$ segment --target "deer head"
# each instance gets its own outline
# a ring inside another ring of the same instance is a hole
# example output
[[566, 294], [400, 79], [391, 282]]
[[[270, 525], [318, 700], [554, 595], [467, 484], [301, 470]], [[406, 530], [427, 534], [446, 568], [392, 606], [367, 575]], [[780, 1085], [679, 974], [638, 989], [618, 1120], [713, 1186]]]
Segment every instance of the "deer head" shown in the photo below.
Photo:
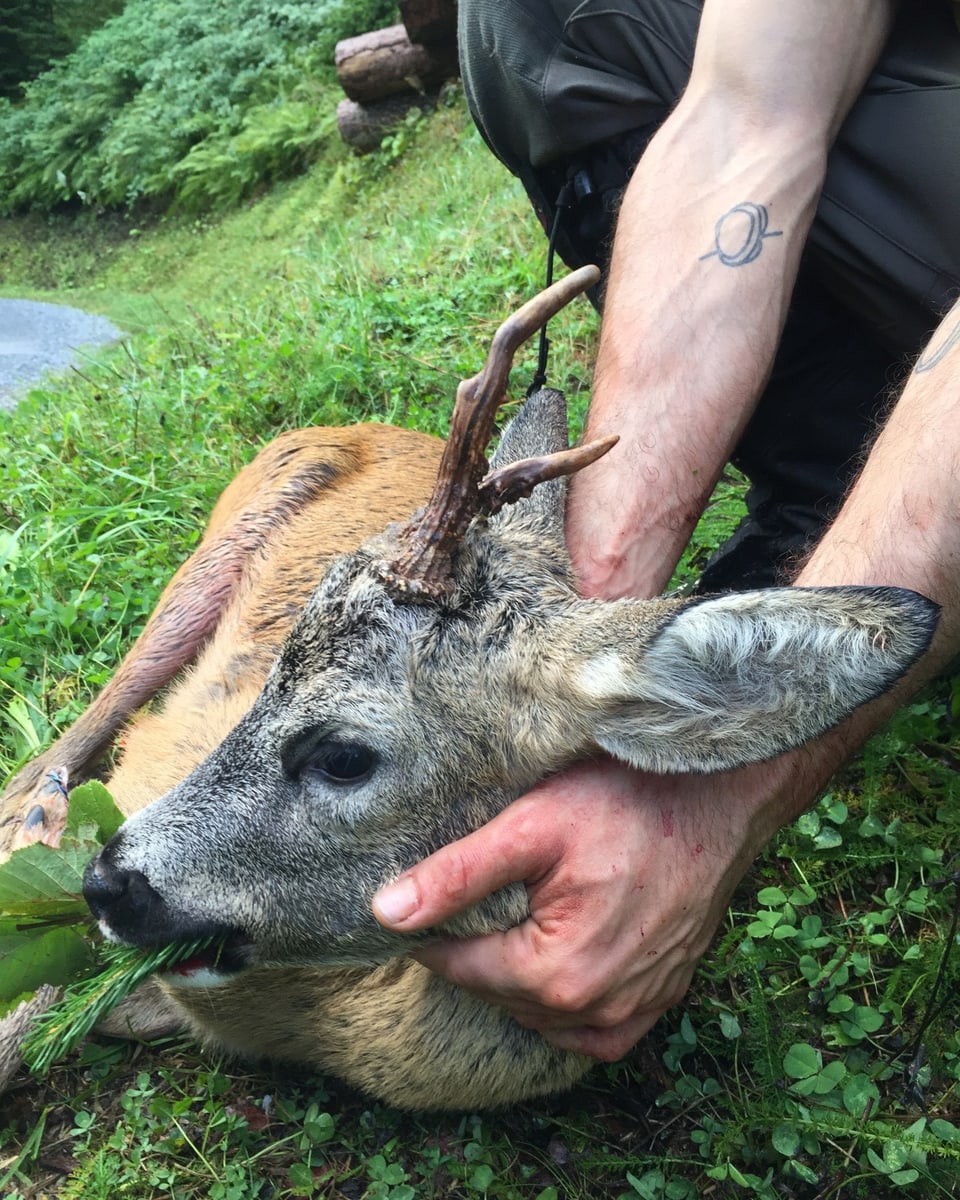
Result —
[[[936, 621], [935, 606], [911, 592], [888, 588], [774, 589], [704, 598], [599, 602], [578, 597], [563, 539], [564, 479], [610, 448], [612, 441], [569, 451], [562, 396], [546, 390], [529, 399], [507, 429], [489, 472], [484, 453], [516, 347], [569, 299], [595, 282], [587, 267], [550, 288], [501, 327], [482, 373], [461, 386], [437, 488], [425, 511], [333, 563], [293, 628], [254, 707], [213, 754], [181, 784], [128, 821], [87, 870], [87, 897], [109, 935], [144, 946], [216, 932], [226, 940], [214, 977], [247, 965], [372, 964], [410, 949], [411, 939], [384, 930], [372, 917], [369, 899], [378, 887], [440, 846], [477, 828], [543, 777], [602, 750], [638, 767], [661, 772], [721, 770], [773, 756], [818, 735], [892, 684], [927, 647]], [[526, 914], [525, 892], [518, 885], [498, 893], [443, 929], [458, 936], [512, 925]]]

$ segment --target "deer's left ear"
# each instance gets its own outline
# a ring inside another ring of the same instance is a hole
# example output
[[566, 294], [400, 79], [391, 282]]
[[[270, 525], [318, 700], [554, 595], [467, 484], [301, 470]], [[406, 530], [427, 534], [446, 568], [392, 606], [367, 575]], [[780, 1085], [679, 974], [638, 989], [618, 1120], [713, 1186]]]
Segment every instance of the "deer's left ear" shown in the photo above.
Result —
[[571, 681], [585, 709], [592, 709], [592, 736], [596, 745], [636, 767], [663, 772], [722, 770], [770, 758], [812, 739], [846, 718], [855, 708], [887, 691], [929, 645], [937, 620], [938, 607], [916, 593], [901, 589], [840, 587], [819, 589], [785, 588], [722, 595], [675, 606], [665, 602], [620, 602], [593, 607], [590, 634], [581, 638], [580, 664]]
[[[549, 455], [567, 449], [569, 445], [566, 402], [563, 393], [551, 388], [542, 388], [527, 399], [505, 430], [490, 463], [490, 469], [494, 470], [525, 459]], [[555, 537], [562, 538], [566, 491], [566, 478], [557, 478], [537, 485], [530, 495], [515, 505], [504, 508], [492, 519], [492, 523], [537, 520]]]

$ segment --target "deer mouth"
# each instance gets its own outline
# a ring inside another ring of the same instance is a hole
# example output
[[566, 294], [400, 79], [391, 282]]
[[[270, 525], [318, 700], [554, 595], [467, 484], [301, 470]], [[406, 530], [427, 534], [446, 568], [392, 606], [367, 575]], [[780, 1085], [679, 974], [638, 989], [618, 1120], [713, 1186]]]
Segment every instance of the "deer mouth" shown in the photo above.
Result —
[[218, 931], [206, 936], [205, 944], [193, 949], [194, 939], [181, 939], [183, 945], [191, 945], [191, 952], [162, 969], [158, 974], [163, 981], [175, 987], [214, 987], [227, 982], [251, 965], [252, 944], [240, 931]]

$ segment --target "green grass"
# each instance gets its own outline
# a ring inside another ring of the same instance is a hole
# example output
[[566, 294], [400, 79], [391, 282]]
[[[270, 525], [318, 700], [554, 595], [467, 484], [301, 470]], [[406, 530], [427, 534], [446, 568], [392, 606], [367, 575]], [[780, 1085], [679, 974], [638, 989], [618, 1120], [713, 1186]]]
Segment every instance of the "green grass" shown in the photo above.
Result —
[[[334, 1080], [221, 1063], [179, 1040], [152, 1049], [94, 1041], [43, 1081], [23, 1082], [0, 1101], [0, 1194], [6, 1196], [214, 1198], [315, 1196], [403, 1200], [426, 1196], [513, 1200], [734, 1198], [844, 1200], [951, 1196], [960, 1177], [959, 963], [952, 958], [923, 1029], [954, 911], [960, 837], [954, 685], [946, 679], [903, 713], [813, 810], [781, 835], [744, 883], [684, 1006], [668, 1015], [621, 1065], [597, 1068], [572, 1095], [495, 1115], [405, 1115], [351, 1093]], [[335, 147], [309, 172], [221, 219], [17, 220], [0, 225], [3, 293], [73, 303], [106, 313], [132, 334], [126, 347], [98, 353], [77, 372], [35, 391], [16, 413], [0, 417], [0, 721], [5, 769], [68, 725], [110, 673], [176, 565], [191, 549], [220, 488], [261, 443], [294, 424], [377, 419], [442, 433], [457, 380], [476, 371], [498, 320], [540, 286], [543, 241], [518, 189], [485, 151], [454, 95], [432, 118], [404, 128], [378, 157], [357, 162]], [[583, 413], [597, 325], [584, 303], [553, 323], [551, 376]], [[726, 535], [739, 514], [738, 485], [725, 483], [694, 541], [689, 570]], [[520, 395], [533, 368], [532, 350], [513, 376]]]

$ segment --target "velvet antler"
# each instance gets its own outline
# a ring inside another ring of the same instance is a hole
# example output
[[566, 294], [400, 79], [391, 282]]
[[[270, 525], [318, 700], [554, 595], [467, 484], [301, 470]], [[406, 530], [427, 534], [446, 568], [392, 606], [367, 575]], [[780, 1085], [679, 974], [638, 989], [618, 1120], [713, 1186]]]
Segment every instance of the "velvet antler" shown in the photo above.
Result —
[[597, 282], [600, 271], [592, 265], [573, 272], [532, 299], [500, 325], [481, 373], [459, 385], [447, 443], [434, 490], [428, 505], [395, 533], [396, 553], [383, 567], [383, 579], [397, 599], [426, 600], [448, 594], [453, 588], [453, 555], [473, 517], [481, 513], [492, 513], [526, 495], [540, 482], [575, 472], [606, 453], [617, 440], [614, 436], [580, 447], [508, 465], [488, 475], [486, 452], [498, 410], [505, 400], [507, 380], [517, 348], [569, 302]]

